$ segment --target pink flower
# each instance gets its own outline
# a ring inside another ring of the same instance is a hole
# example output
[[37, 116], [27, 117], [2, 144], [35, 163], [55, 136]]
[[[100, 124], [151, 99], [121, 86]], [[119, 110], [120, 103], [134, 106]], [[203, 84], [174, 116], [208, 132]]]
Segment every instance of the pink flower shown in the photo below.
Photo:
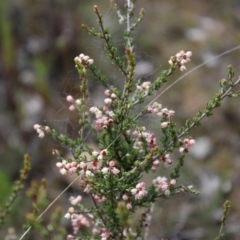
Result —
[[179, 150], [180, 153], [182, 153], [186, 150], [185, 149], [184, 147], [180, 147]]
[[107, 229], [103, 228], [101, 230], [101, 235], [100, 233], [101, 240], [108, 240], [109, 238], [110, 236], [111, 238], [111, 234]]
[[192, 52], [190, 51], [186, 52], [186, 53], [182, 50], [174, 56], [171, 57], [169, 61], [170, 66], [180, 67], [180, 71], [185, 71], [186, 69], [186, 68], [185, 64], [189, 62], [190, 61], [191, 61], [190, 57], [192, 56]]
[[128, 197], [125, 193], [122, 197], [122, 199], [126, 201], [127, 199], [128, 201]]
[[126, 207], [128, 209], [126, 210], [131, 210], [132, 208], [132, 204], [131, 203], [127, 203]]
[[69, 108], [70, 111], [74, 111], [76, 109], [74, 105], [70, 105]]
[[153, 180], [153, 184], [157, 189], [162, 191], [166, 191], [168, 188], [167, 178], [165, 177], [159, 177], [161, 176], [157, 177], [157, 178]]
[[133, 188], [131, 191], [132, 194], [135, 195], [135, 199], [138, 200], [139, 198], [139, 200], [146, 196], [148, 193], [145, 188], [146, 188], [146, 183], [144, 182], [140, 182], [142, 183], [138, 183], [136, 186], [136, 188]]
[[109, 163], [109, 167], [114, 167], [115, 165], [115, 161], [111, 160]]
[[162, 122], [161, 125], [162, 128], [166, 128], [169, 124], [171, 122]]
[[185, 65], [183, 65], [180, 67], [180, 71], [185, 71], [187, 69]]
[[190, 148], [191, 146], [195, 144], [195, 140], [191, 138], [188, 139], [187, 137], [186, 139], [183, 140], [185, 141], [183, 141], [185, 145], [186, 148]]
[[71, 221], [74, 232], [74, 234], [77, 234], [80, 228], [84, 227], [88, 227], [90, 226], [90, 222], [88, 220], [84, 215], [80, 214], [73, 213], [71, 216]]
[[105, 149], [100, 152], [100, 153], [102, 156], [106, 156], [107, 154], [107, 149]]
[[106, 167], [102, 168], [101, 172], [105, 175], [105, 174], [109, 173], [113, 173], [115, 175], [119, 174], [120, 170], [113, 166], [115, 166], [115, 161], [113, 160], [112, 159], [109, 163], [109, 167]]
[[36, 130], [38, 130], [41, 126], [38, 124], [34, 124], [33, 128]]
[[71, 103], [75, 102], [74, 101], [74, 98], [70, 95], [69, 94], [66, 98], [67, 101]]
[[106, 96], [110, 96], [111, 93], [109, 89], [106, 89], [104, 92], [104, 93]]
[[67, 235], [67, 240], [75, 240], [76, 238], [75, 237], [71, 235]]
[[118, 169], [114, 167], [114, 168], [111, 169], [111, 171], [114, 175], [118, 175], [120, 173], [120, 169], [119, 171]]
[[176, 183], [176, 180], [174, 179], [173, 178], [170, 182], [170, 183], [173, 187]]

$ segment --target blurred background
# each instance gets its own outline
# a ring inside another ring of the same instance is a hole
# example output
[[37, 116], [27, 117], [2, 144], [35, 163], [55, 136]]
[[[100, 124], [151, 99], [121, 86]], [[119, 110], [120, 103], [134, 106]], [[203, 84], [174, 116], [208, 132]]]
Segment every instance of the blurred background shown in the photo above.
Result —
[[[0, 205], [4, 202], [9, 194], [12, 183], [18, 179], [24, 153], [29, 153], [32, 163], [32, 168], [26, 187], [34, 179], [39, 181], [43, 178], [47, 179], [48, 200], [52, 201], [69, 184], [69, 180], [62, 178], [55, 166], [56, 161], [51, 153], [53, 148], [60, 148], [61, 146], [48, 137], [41, 140], [33, 129], [35, 123], [47, 125], [73, 138], [77, 136], [78, 129], [77, 116], [68, 110], [68, 103], [64, 100], [68, 94], [79, 96], [79, 82], [73, 59], [80, 53], [89, 55], [104, 74], [108, 76], [111, 82], [121, 86], [123, 80], [118, 70], [113, 68], [106, 57], [102, 41], [88, 35], [81, 27], [82, 23], [96, 27], [96, 17], [93, 12], [93, 5], [97, 4], [103, 16], [104, 22], [111, 30], [114, 44], [119, 47], [120, 52], [125, 53], [122, 38], [124, 26], [119, 26], [115, 12], [110, 8], [110, 1], [78, 0], [54, 0], [48, 1], [32, 0], [0, 1], [0, 171]], [[136, 10], [145, 9], [146, 13], [143, 21], [133, 34], [136, 42], [135, 48], [137, 59], [136, 77], [152, 81], [167, 67], [169, 58], [180, 50], [193, 51], [192, 61], [187, 65], [188, 71], [210, 59], [206, 64], [185, 77], [157, 100], [165, 106], [176, 111], [179, 127], [188, 118], [193, 117], [198, 110], [203, 110], [206, 103], [218, 89], [220, 80], [227, 77], [227, 67], [230, 63], [234, 68], [237, 78], [240, 74], [240, 50], [236, 50], [218, 58], [214, 57], [240, 45], [240, 0], [185, 1], [167, 0], [137, 0]], [[240, 118], [239, 99], [226, 99], [221, 108], [214, 111], [214, 116], [204, 120], [199, 128], [192, 130], [191, 134], [198, 142], [187, 157], [181, 180], [187, 185], [192, 185], [202, 193], [197, 197], [186, 194], [167, 200], [160, 200], [155, 209], [149, 239], [158, 240], [165, 238], [170, 240], [205, 239], [214, 239], [218, 233], [223, 204], [226, 199], [231, 199], [232, 206], [226, 228], [227, 233], [223, 239], [238, 240], [240, 235], [240, 183]], [[31, 207], [31, 202], [27, 200], [23, 192], [18, 199], [0, 234], [4, 238], [10, 226], [15, 228], [16, 234], [21, 235], [25, 216]], [[90, 104], [102, 104], [103, 90], [90, 76]], [[82, 192], [73, 186], [57, 203], [66, 211], [69, 206], [68, 197]], [[140, 120], [153, 131], [159, 129], [152, 118]], [[33, 231], [25, 239], [40, 239], [37, 231]], [[165, 87], [184, 74], [179, 72], [173, 76]], [[118, 0], [119, 7], [124, 10], [125, 1]], [[61, 223], [68, 228], [67, 220]], [[166, 174], [165, 170], [161, 170], [160, 174]], [[65, 149], [66, 154], [70, 149]]]

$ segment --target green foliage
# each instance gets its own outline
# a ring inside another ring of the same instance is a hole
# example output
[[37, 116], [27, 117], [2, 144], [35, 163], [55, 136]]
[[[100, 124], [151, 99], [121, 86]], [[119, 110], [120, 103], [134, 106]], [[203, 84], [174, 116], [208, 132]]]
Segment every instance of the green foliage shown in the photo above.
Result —
[[226, 200], [223, 206], [224, 210], [223, 212], [223, 216], [221, 220], [221, 226], [219, 232], [218, 237], [215, 238], [215, 240], [219, 240], [223, 238], [224, 237], [223, 230], [224, 225], [225, 227], [226, 222], [231, 206], [231, 204], [229, 200]]
[[23, 188], [23, 184], [27, 177], [31, 167], [30, 160], [29, 156], [26, 154], [25, 153], [23, 163], [23, 167], [20, 171], [20, 173], [19, 180], [17, 180], [12, 188], [12, 192], [7, 201], [1, 206], [0, 211], [0, 228], [3, 226], [5, 218], [10, 211], [14, 202], [16, 199], [19, 193], [22, 189]]
[[0, 193], [0, 202], [6, 201], [5, 200], [6, 198], [9, 193], [10, 193], [11, 185], [8, 177], [4, 172], [0, 171], [0, 180], [1, 184]]

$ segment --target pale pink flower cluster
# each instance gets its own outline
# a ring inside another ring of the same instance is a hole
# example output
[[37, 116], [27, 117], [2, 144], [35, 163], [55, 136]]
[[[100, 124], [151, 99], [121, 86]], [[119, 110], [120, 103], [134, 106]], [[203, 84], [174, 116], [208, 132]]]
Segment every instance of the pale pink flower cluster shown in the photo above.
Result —
[[167, 109], [168, 108], [162, 108], [162, 105], [157, 103], [158, 102], [154, 102], [153, 104], [148, 107], [147, 112], [150, 113], [154, 113], [159, 117], [164, 119], [165, 120], [161, 123], [161, 127], [164, 128], [165, 128], [170, 124], [170, 120], [173, 115], [174, 117], [175, 111]]
[[172, 163], [172, 161], [170, 157], [170, 154], [166, 153], [162, 155], [161, 155], [160, 159], [162, 159], [160, 160], [164, 162], [166, 167], [170, 166]]
[[81, 53], [80, 55], [74, 58], [74, 62], [75, 60], [76, 65], [81, 65], [85, 66], [89, 64], [90, 64], [90, 65], [94, 63], [94, 60], [92, 59], [90, 59], [90, 57]]
[[191, 61], [190, 57], [192, 56], [192, 52], [191, 51], [187, 51], [186, 53], [182, 50], [174, 56], [171, 57], [169, 61], [169, 64], [172, 66], [176, 66], [180, 68], [180, 71], [185, 71], [187, 69], [185, 65], [190, 61]]
[[170, 110], [166, 108], [164, 108], [156, 114], [158, 115], [157, 116], [161, 118], [161, 117], [166, 118], [172, 118], [170, 117], [174, 116], [175, 112], [174, 110]]
[[117, 98], [117, 95], [114, 93], [113, 93], [108, 89], [104, 91], [104, 94], [108, 97], [104, 99], [104, 103], [107, 105], [111, 105], [113, 101]]
[[108, 107], [106, 107], [102, 110], [101, 110], [97, 107], [91, 107], [90, 110], [90, 112], [95, 114], [96, 119], [95, 124], [95, 129], [99, 131], [100, 130], [106, 129], [113, 124], [113, 118], [114, 114], [113, 111], [108, 110]]
[[95, 202], [104, 202], [108, 199], [107, 198], [103, 196], [104, 197], [100, 197], [100, 196], [96, 194], [92, 194], [93, 198], [94, 198]]
[[[68, 212], [65, 216], [65, 218], [71, 219], [71, 223], [73, 228], [73, 233], [76, 234], [78, 233], [79, 229], [83, 228], [84, 227], [90, 227], [90, 221], [82, 214], [78, 214], [74, 212], [74, 208], [70, 207]], [[69, 235], [67, 239], [73, 239], [70, 237], [74, 237], [70, 235]]]
[[161, 176], [157, 177], [157, 178], [153, 180], [153, 184], [158, 191], [162, 191], [163, 192], [165, 196], [169, 196], [170, 194], [170, 187], [174, 186], [176, 184], [176, 180], [174, 179], [170, 180], [170, 181], [169, 183], [166, 177], [159, 177]]
[[160, 161], [162, 161], [163, 162], [165, 167], [170, 167], [168, 166], [172, 165], [172, 161], [170, 157], [170, 154], [166, 154], [168, 153], [161, 155], [161, 156], [153, 161], [152, 166], [151, 168], [152, 172], [156, 172], [157, 169], [160, 165]]
[[97, 158], [98, 161], [104, 160], [102, 159], [107, 155], [108, 151], [109, 150], [105, 149], [99, 152], [97, 151], [93, 151], [92, 155]]
[[66, 98], [66, 99], [69, 103], [73, 103], [69, 106], [69, 110], [72, 111], [74, 111], [76, 108], [77, 107], [81, 105], [82, 104], [82, 100], [80, 99], [76, 99], [76, 100], [72, 97], [74, 96], [68, 95]]
[[151, 223], [152, 217], [152, 215], [150, 209], [147, 209], [142, 215], [142, 226], [145, 227], [149, 227]]
[[160, 165], [160, 160], [159, 159], [155, 159], [152, 164], [151, 170], [153, 171], [151, 172], [156, 172], [157, 169]]
[[109, 167], [103, 167], [101, 171], [104, 175], [110, 173], [115, 174], [113, 175], [118, 175], [120, 171], [120, 170], [115, 167], [115, 163], [116, 164], [114, 160], [113, 160], [109, 162]]
[[185, 138], [183, 141], [184, 147], [180, 147], [179, 151], [180, 153], [187, 152], [190, 147], [195, 144], [195, 140], [191, 138]]
[[42, 126], [38, 124], [36, 124], [32, 127], [37, 131], [39, 138], [43, 138], [45, 135], [45, 133], [50, 133], [51, 131], [49, 127], [47, 126]]
[[135, 188], [132, 189], [131, 192], [135, 197], [135, 200], [139, 200], [145, 197], [148, 193], [146, 189], [146, 183], [144, 182], [140, 182], [142, 183], [138, 183]]
[[152, 105], [148, 106], [147, 111], [149, 113], [160, 113], [158, 112], [162, 109], [162, 105], [156, 102], [155, 101]]
[[88, 167], [86, 163], [82, 162], [79, 163], [75, 162], [76, 161], [70, 163], [65, 160], [62, 160], [62, 162], [57, 162], [56, 165], [58, 167], [61, 174], [64, 175], [68, 173], [72, 174], [77, 173], [81, 175], [89, 178], [94, 176], [94, 173], [87, 168]]
[[133, 147], [135, 149], [141, 151], [143, 150], [143, 139], [148, 143], [148, 147], [151, 148], [155, 147], [156, 145], [156, 138], [154, 134], [154, 133], [147, 132], [145, 127], [139, 127], [141, 128], [137, 128], [132, 134], [137, 137]]
[[168, 108], [163, 108], [158, 114], [157, 112], [157, 116], [161, 118], [165, 118], [163, 119], [167, 121], [163, 121], [161, 124], [162, 129], [163, 128], [165, 128], [170, 124], [170, 120], [173, 115], [174, 117], [175, 111], [171, 110], [166, 109]]
[[90, 225], [90, 223], [88, 219], [82, 214], [72, 214], [71, 219], [73, 230], [74, 230], [74, 234], [76, 234], [79, 230], [80, 228], [85, 227], [89, 227]]
[[137, 85], [137, 92], [140, 92], [147, 93], [151, 84], [151, 82], [147, 81], [145, 83], [144, 81], [141, 85]]
[[130, 210], [132, 209], [132, 205], [129, 198], [125, 193], [122, 197], [123, 200], [126, 201], [127, 201], [126, 207], [129, 211]]
[[101, 240], [107, 240], [112, 239], [111, 236], [112, 236], [110, 232], [105, 228], [102, 228], [101, 231], [101, 235], [100, 233]]
[[72, 235], [67, 235], [67, 240], [75, 240], [76, 238]]
[[76, 197], [71, 196], [69, 199], [69, 200], [72, 205], [76, 205], [82, 201], [82, 197], [83, 196], [79, 195]]

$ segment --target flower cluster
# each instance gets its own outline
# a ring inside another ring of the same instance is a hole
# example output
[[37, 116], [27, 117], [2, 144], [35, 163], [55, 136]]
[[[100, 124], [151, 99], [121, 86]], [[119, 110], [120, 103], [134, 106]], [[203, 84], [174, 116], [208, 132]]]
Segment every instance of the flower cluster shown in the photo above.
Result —
[[142, 226], [145, 227], [149, 227], [151, 223], [152, 218], [152, 214], [150, 209], [148, 208], [142, 215]]
[[120, 170], [115, 167], [115, 163], [116, 165], [115, 160], [114, 162], [113, 160], [109, 162], [109, 167], [103, 167], [101, 171], [104, 175], [108, 173], [113, 173], [111, 174], [118, 175], [120, 171]]
[[174, 117], [175, 111], [167, 109], [168, 108], [162, 108], [162, 105], [156, 102], [155, 101], [152, 105], [148, 106], [147, 111], [147, 113], [155, 113], [157, 116], [163, 120], [161, 123], [161, 127], [164, 128], [166, 128], [170, 123], [170, 119], [173, 115]]
[[[109, 156], [107, 148], [100, 151], [92, 151], [87, 161], [77, 161], [74, 159], [63, 160], [55, 164], [57, 165], [61, 174], [79, 174], [79, 183], [85, 193], [90, 193], [95, 203], [105, 203], [108, 197], [101, 193], [95, 191], [94, 187], [91, 183], [95, 176], [102, 176], [107, 179], [107, 175], [111, 174], [118, 177], [120, 171], [116, 166], [118, 161], [108, 159]], [[106, 129], [112, 125], [114, 114], [111, 110], [113, 103], [118, 96], [110, 90], [105, 90], [104, 94], [108, 97], [104, 99], [105, 106], [101, 108], [94, 106], [88, 110], [95, 115], [95, 130], [102, 130]], [[65, 217], [72, 220], [71, 221], [74, 233], [75, 235], [83, 227], [90, 227], [90, 223], [96, 226], [91, 229], [102, 239], [110, 239], [112, 235], [110, 231], [106, 228], [102, 228], [102, 226], [98, 226], [96, 220], [89, 216], [87, 217], [82, 214], [78, 214], [71, 206], [65, 216]], [[154, 133], [147, 131], [146, 127], [137, 127], [135, 131], [128, 130], [124, 133], [132, 140], [132, 147], [141, 154], [146, 153], [157, 146], [157, 140]], [[133, 199], [137, 200], [141, 200], [149, 194], [145, 182], [140, 182], [127, 193], [126, 193], [121, 197], [125, 202], [126, 210], [131, 211], [133, 208]], [[171, 117], [174, 116], [175, 112], [166, 108], [162, 108], [161, 104], [155, 102], [148, 107], [147, 111], [148, 115], [152, 113], [161, 119], [161, 127], [165, 129], [171, 121]], [[168, 182], [166, 177], [159, 177], [153, 180], [153, 185], [157, 191], [161, 191], [166, 196], [170, 196], [170, 188], [177, 183], [174, 179]], [[164, 153], [159, 156], [153, 157], [151, 170], [155, 172], [160, 165], [160, 162], [163, 162], [165, 166], [169, 166], [173, 163], [168, 153]], [[72, 105], [68, 108], [72, 111], [79, 107], [82, 103], [82, 99], [74, 99], [70, 94], [65, 98]], [[191, 138], [187, 138], [182, 141], [183, 147], [180, 148], [180, 152], [187, 152], [187, 149], [193, 145], [195, 141]], [[46, 132], [50, 132], [49, 127], [36, 124], [34, 128], [38, 131], [39, 137], [43, 137]], [[149, 227], [151, 220], [151, 215], [150, 213], [143, 216], [142, 226]], [[137, 91], [147, 92], [150, 84], [149, 82], [145, 82], [139, 87]], [[81, 202], [82, 198], [81, 196], [69, 198], [72, 205], [77, 205]], [[54, 149], [53, 154], [59, 157], [59, 151]], [[71, 240], [75, 238], [73, 235], [68, 235], [67, 239]], [[126, 227], [126, 233], [131, 235]], [[131, 196], [126, 194], [133, 194]]]
[[125, 193], [122, 197], [123, 200], [127, 202], [126, 205], [127, 210], [131, 210], [132, 208], [131, 200], [129, 198]]
[[184, 147], [180, 147], [179, 152], [181, 153], [188, 152], [188, 150], [191, 146], [195, 144], [195, 140], [191, 138], [185, 138], [183, 141]]
[[90, 110], [90, 112], [95, 114], [96, 119], [95, 124], [95, 128], [97, 131], [101, 130], [106, 129], [113, 124], [113, 119], [114, 113], [107, 108], [109, 107], [105, 107], [103, 108], [105, 109], [101, 110], [97, 107], [91, 107]]
[[46, 133], [50, 133], [51, 131], [49, 127], [47, 126], [42, 126], [38, 124], [36, 124], [32, 127], [37, 131], [39, 138], [44, 138], [45, 134]]
[[80, 55], [74, 58], [74, 60], [76, 64], [76, 65], [80, 66], [78, 65], [82, 66], [86, 66], [90, 64], [90, 65], [94, 63], [94, 60], [92, 59], [90, 59], [90, 57], [81, 53]]
[[82, 100], [80, 99], [76, 99], [76, 100], [70, 95], [69, 94], [66, 98], [66, 99], [69, 103], [73, 103], [69, 106], [69, 110], [72, 111], [74, 111], [76, 108], [77, 107], [81, 105], [82, 104]]
[[62, 162], [57, 162], [56, 165], [60, 170], [60, 172], [62, 175], [66, 175], [68, 173], [72, 174], [77, 173], [81, 176], [84, 177], [93, 177], [94, 175], [94, 173], [88, 169], [88, 165], [86, 163], [82, 162], [78, 163], [75, 161], [74, 161], [70, 163], [65, 160], [62, 160]]
[[143, 93], [147, 93], [149, 89], [151, 82], [147, 81], [145, 83], [144, 81], [141, 85], [137, 85], [136, 91], [139, 92]]
[[69, 199], [69, 200], [72, 205], [76, 205], [82, 201], [82, 197], [83, 196], [79, 195], [76, 197], [71, 196]]
[[154, 134], [154, 133], [147, 132], [145, 127], [140, 127], [142, 128], [137, 128], [132, 134], [137, 137], [134, 143], [134, 144], [133, 148], [140, 151], [138, 152], [142, 152], [143, 150], [144, 142], [146, 142], [147, 143], [149, 148], [152, 148], [156, 146], [156, 138]]
[[170, 154], [164, 154], [162, 155], [158, 158], [153, 161], [152, 166], [151, 168], [152, 172], [156, 172], [157, 169], [160, 165], [160, 161], [163, 162], [165, 167], [168, 167], [172, 165], [172, 161], [170, 157]]
[[112, 239], [111, 235], [112, 236], [110, 232], [105, 228], [102, 228], [101, 231], [101, 235], [100, 233], [101, 240], [107, 240], [110, 239], [108, 240]]
[[185, 64], [192, 60], [189, 58], [192, 56], [192, 52], [191, 51], [187, 51], [186, 53], [182, 50], [174, 56], [171, 57], [169, 61], [170, 66], [179, 67], [181, 72], [186, 70], [186, 67]]
[[[71, 219], [72, 226], [73, 228], [74, 234], [77, 234], [80, 228], [85, 227], [89, 227], [90, 225], [90, 221], [82, 214], [78, 214], [73, 207], [70, 207], [68, 211], [65, 215], [65, 218], [70, 219]], [[72, 205], [76, 205], [80, 203], [82, 199], [82, 198], [80, 195], [76, 197], [71, 196], [70, 199], [69, 199]], [[75, 239], [73, 238], [69, 238], [74, 236], [69, 235], [67, 239]]]
[[74, 213], [74, 209], [72, 208], [70, 208], [68, 212], [65, 216], [66, 218], [70, 218], [71, 220], [72, 225], [74, 234], [77, 234], [79, 230], [80, 229], [84, 227], [90, 227], [90, 221], [82, 214], [80, 214]]
[[117, 98], [117, 96], [114, 92], [113, 94], [109, 89], [106, 89], [104, 92], [104, 94], [108, 97], [104, 99], [104, 103], [107, 105], [111, 105], [113, 101]]
[[172, 163], [172, 161], [170, 157], [170, 154], [166, 153], [162, 154], [164, 155], [161, 155], [160, 159], [162, 159], [160, 160], [164, 162], [166, 167], [170, 166]]
[[159, 177], [161, 176], [157, 177], [157, 178], [153, 180], [153, 184], [158, 191], [162, 191], [163, 192], [165, 196], [169, 196], [170, 194], [170, 187], [174, 186], [176, 184], [176, 180], [174, 179], [172, 179], [168, 184], [168, 181], [166, 177]]
[[131, 191], [132, 195], [136, 196], [135, 197], [135, 200], [139, 200], [145, 197], [148, 193], [148, 191], [146, 189], [146, 183], [144, 182], [140, 182], [142, 183], [138, 183], [135, 188], [134, 187]]

